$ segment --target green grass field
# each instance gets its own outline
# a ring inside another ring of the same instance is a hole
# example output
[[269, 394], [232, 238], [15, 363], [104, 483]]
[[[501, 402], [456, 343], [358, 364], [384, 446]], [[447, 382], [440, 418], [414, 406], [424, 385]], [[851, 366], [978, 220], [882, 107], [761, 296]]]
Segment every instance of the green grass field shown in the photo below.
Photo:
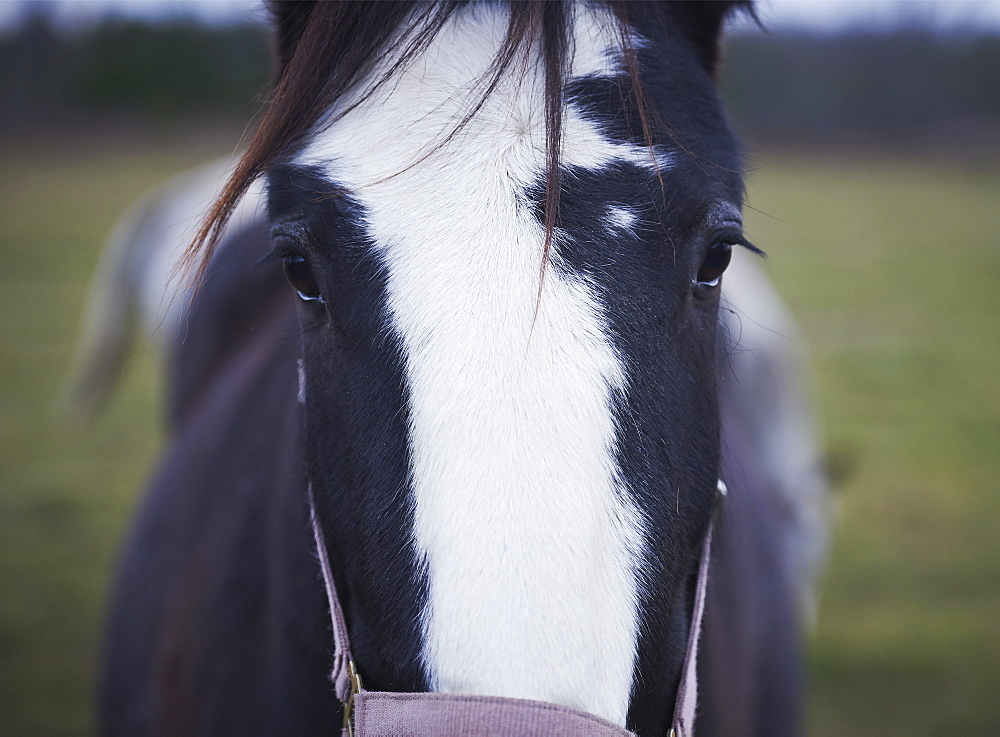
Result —
[[[1000, 268], [1000, 168], [910, 161], [816, 158], [762, 155], [750, 179], [749, 236], [770, 253], [769, 268], [802, 324], [813, 353], [831, 462], [847, 476], [836, 490], [840, 515], [811, 658], [810, 735], [986, 737], [1000, 734]], [[120, 211], [145, 188], [225, 149], [202, 144], [58, 146], [0, 144], [0, 617], [0, 733], [7, 735], [81, 735], [90, 732], [90, 698], [101, 613], [117, 540], [160, 441], [155, 365], [139, 350], [109, 411], [84, 432], [63, 427], [48, 412], [67, 364], [87, 282], [103, 239]]]
[[750, 204], [763, 213], [749, 212], [749, 232], [770, 254], [771, 272], [801, 322], [814, 356], [827, 441], [833, 459], [854, 468], [836, 493], [842, 509], [812, 653], [812, 735], [999, 735], [1000, 727], [1000, 441], [1000, 171], [894, 161], [843, 162], [764, 158], [750, 181]]

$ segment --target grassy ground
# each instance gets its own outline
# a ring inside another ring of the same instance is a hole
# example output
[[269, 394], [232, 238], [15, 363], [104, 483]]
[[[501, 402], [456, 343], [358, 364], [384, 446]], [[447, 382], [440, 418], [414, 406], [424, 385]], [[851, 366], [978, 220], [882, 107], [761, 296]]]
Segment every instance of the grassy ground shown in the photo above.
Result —
[[749, 223], [751, 237], [771, 253], [770, 270], [801, 322], [814, 354], [831, 457], [854, 468], [838, 492], [842, 512], [813, 648], [812, 735], [1000, 735], [1000, 534], [1000, 227], [1000, 171], [892, 161], [843, 162], [764, 157], [751, 179]]
[[159, 150], [149, 145], [78, 147], [71, 141], [64, 146], [3, 144], [0, 148], [0, 368], [0, 735], [78, 735], [87, 733], [99, 624], [116, 544], [143, 479], [155, 457], [159, 439], [155, 368], [146, 352], [136, 353], [121, 391], [108, 412], [84, 432], [61, 426], [49, 411], [68, 362], [88, 280], [107, 232], [126, 205], [152, 184], [220, 152], [219, 147], [188, 142]]
[[[838, 490], [841, 516], [812, 652], [811, 735], [983, 736], [1000, 734], [1000, 535], [1000, 378], [1000, 170], [905, 162], [817, 159], [763, 156], [750, 185], [749, 234], [771, 254], [770, 269], [800, 319], [813, 351], [831, 457], [850, 473]], [[203, 145], [35, 148], [0, 144], [0, 562], [0, 733], [14, 735], [80, 735], [88, 732], [90, 690], [100, 617], [116, 541], [159, 442], [154, 366], [144, 351], [137, 353], [121, 393], [92, 429], [78, 433], [55, 424], [46, 412], [67, 363], [88, 275], [95, 264], [101, 240], [122, 208], [144, 188], [226, 148]]]

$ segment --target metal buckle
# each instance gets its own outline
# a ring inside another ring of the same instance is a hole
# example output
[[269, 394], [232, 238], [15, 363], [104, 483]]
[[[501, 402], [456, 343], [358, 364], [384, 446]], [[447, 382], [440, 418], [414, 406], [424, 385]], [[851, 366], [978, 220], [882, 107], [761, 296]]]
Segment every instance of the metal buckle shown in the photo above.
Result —
[[355, 698], [363, 688], [361, 679], [353, 660], [348, 660], [348, 674], [350, 686], [350, 691], [347, 700], [344, 704], [343, 709], [343, 726], [347, 731], [348, 737], [354, 737], [353, 716]]

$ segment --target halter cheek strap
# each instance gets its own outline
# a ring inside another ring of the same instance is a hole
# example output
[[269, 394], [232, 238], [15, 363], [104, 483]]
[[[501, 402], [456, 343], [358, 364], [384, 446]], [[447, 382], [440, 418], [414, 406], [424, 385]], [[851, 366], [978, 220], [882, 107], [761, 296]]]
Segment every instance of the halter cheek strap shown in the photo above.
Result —
[[[337, 596], [329, 560], [310, 490], [309, 499], [313, 532], [328, 599], [333, 630], [334, 654], [331, 678], [337, 698], [343, 703], [344, 719], [341, 737], [396, 737], [403, 735], [490, 737], [497, 735], [517, 735], [521, 737], [634, 737], [634, 733], [589, 713], [550, 703], [512, 698], [434, 693], [405, 693], [368, 691], [364, 689], [351, 655], [345, 618]], [[692, 618], [669, 737], [692, 737], [697, 699], [697, 654], [706, 597], [713, 523], [709, 525], [702, 547]], [[726, 494], [725, 484], [719, 480], [720, 496]]]
[[[329, 559], [316, 512], [310, 484], [309, 494], [310, 514], [313, 533], [326, 591], [332, 625], [334, 648], [333, 664], [331, 678], [337, 698], [345, 705], [345, 712], [349, 710], [349, 702], [353, 697], [353, 692], [360, 689], [360, 680], [357, 675], [350, 653], [349, 639], [345, 619], [335, 588]], [[356, 682], [357, 690], [353, 687]]]

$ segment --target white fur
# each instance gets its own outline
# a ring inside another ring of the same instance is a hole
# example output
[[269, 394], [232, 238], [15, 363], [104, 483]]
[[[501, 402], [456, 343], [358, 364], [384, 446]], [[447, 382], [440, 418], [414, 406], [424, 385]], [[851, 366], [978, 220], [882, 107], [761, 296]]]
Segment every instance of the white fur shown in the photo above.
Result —
[[[78, 420], [89, 419], [99, 410], [122, 375], [121, 367], [131, 352], [136, 328], [149, 337], [162, 358], [170, 349], [183, 326], [183, 313], [189, 303], [193, 282], [175, 279], [178, 264], [205, 212], [218, 194], [234, 161], [226, 158], [178, 175], [134, 203], [116, 225], [103, 251], [99, 266], [92, 281], [82, 327], [67, 380], [59, 398], [59, 408]], [[225, 228], [226, 238], [266, 220], [262, 181], [254, 181]]]
[[609, 230], [613, 232], [619, 230], [629, 232], [633, 232], [638, 216], [634, 209], [616, 205], [608, 206], [605, 216], [605, 221]]
[[[234, 159], [219, 159], [201, 168], [178, 175], [157, 190], [151, 203], [157, 207], [155, 222], [144, 222], [145, 230], [135, 236], [142, 239], [141, 247], [148, 257], [136, 260], [143, 271], [137, 275], [137, 291], [141, 300], [143, 321], [150, 333], [159, 337], [162, 345], [170, 345], [182, 326], [184, 311], [188, 304], [192, 282], [176, 271], [178, 263], [193, 238], [204, 215], [223, 187], [235, 164]], [[226, 227], [227, 234], [245, 230], [262, 222], [266, 217], [263, 180], [255, 180], [237, 206]]]
[[[542, 79], [535, 73], [507, 78], [461, 134], [416, 165], [451, 129], [478, 96], [478, 85], [501, 41], [508, 22], [496, 6], [480, 6], [461, 13], [447, 25], [424, 54], [370, 100], [315, 135], [298, 160], [325, 169], [331, 179], [350, 188], [368, 213], [367, 225], [387, 269], [390, 318], [403, 343], [410, 396], [410, 432], [416, 544], [426, 563], [430, 596], [423, 623], [425, 668], [435, 690], [537, 699], [587, 710], [624, 726], [631, 691], [638, 635], [643, 517], [630, 501], [615, 461], [616, 430], [612, 410], [627, 389], [622, 364], [608, 336], [603, 306], [587, 279], [547, 267], [536, 316], [543, 243], [543, 228], [517, 198], [528, 185], [540, 183], [545, 159]], [[567, 164], [598, 169], [617, 159], [650, 166], [649, 150], [611, 141], [571, 108], [565, 119], [563, 159]], [[576, 18], [573, 74], [607, 73], [616, 69], [605, 17], [584, 9]]]

